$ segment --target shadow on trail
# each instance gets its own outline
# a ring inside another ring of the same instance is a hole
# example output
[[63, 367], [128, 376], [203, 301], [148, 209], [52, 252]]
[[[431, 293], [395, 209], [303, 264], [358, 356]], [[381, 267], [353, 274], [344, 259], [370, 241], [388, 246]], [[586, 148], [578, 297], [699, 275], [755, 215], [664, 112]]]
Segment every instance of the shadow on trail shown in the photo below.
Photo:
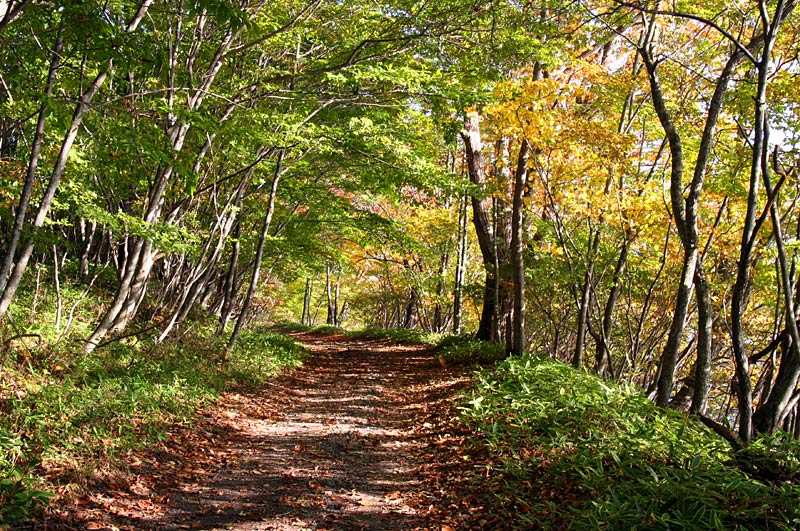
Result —
[[305, 367], [259, 393], [229, 396], [212, 432], [227, 436], [228, 462], [217, 470], [196, 476], [171, 495], [167, 511], [149, 521], [139, 521], [139, 527], [156, 529], [295, 530], [426, 529], [426, 516], [419, 510], [425, 503], [425, 487], [416, 473], [420, 467], [422, 438], [418, 430], [420, 412], [426, 410], [425, 397], [435, 379], [444, 376], [432, 356], [421, 347], [400, 346], [372, 341], [359, 342], [303, 335], [298, 338], [313, 352]]

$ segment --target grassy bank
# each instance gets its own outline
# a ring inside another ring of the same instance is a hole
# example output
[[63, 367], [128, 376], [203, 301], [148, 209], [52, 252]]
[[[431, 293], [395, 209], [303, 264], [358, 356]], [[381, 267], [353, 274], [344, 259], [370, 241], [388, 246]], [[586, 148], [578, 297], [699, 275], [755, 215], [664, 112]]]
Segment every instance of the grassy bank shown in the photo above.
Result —
[[211, 329], [195, 324], [195, 329], [181, 338], [156, 345], [149, 341], [125, 340], [111, 344], [85, 357], [76, 350], [47, 348], [19, 349], [5, 355], [0, 372], [0, 525], [21, 520], [55, 492], [66, 492], [91, 476], [94, 471], [112, 466], [120, 453], [159, 441], [175, 423], [191, 423], [196, 410], [214, 400], [222, 392], [235, 386], [260, 384], [283, 369], [300, 365], [305, 350], [291, 338], [260, 328], [244, 332], [235, 350], [224, 356], [224, 341], [214, 337]]
[[[463, 409], [464, 418], [477, 429], [493, 458], [480, 472], [482, 485], [496, 493], [496, 509], [518, 529], [794, 529], [800, 526], [800, 487], [790, 482], [765, 483], [748, 475], [732, 464], [734, 457], [725, 442], [687, 416], [657, 408], [636, 391], [608, 383], [551, 360], [527, 356], [508, 359], [493, 370], [480, 372], [468, 404]], [[758, 443], [771, 455], [784, 455], [784, 466], [797, 466], [796, 445], [774, 439]], [[779, 445], [787, 452], [775, 453]]]

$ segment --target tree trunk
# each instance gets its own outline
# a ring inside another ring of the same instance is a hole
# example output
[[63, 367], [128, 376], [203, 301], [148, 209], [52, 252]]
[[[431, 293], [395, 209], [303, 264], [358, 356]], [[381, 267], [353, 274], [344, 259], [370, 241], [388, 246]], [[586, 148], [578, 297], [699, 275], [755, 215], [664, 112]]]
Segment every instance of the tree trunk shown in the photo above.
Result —
[[573, 368], [582, 369], [584, 364], [585, 338], [589, 327], [590, 311], [593, 290], [595, 261], [599, 247], [600, 237], [600, 232], [589, 230], [590, 239], [587, 251], [587, 269], [583, 281], [578, 301], [578, 315], [576, 325], [576, 339], [572, 362]]
[[279, 182], [283, 169], [283, 164], [285, 152], [282, 148], [279, 152], [275, 170], [272, 182], [267, 206], [257, 248], [253, 270], [249, 285], [238, 317], [227, 346], [228, 351], [233, 350], [247, 317], [253, 297], [257, 288], [259, 281], [262, 260], [267, 239], [269, 235], [270, 226], [275, 209], [275, 204]]
[[[68, 158], [90, 104], [94, 97], [101, 88], [113, 67], [111, 58], [105, 68], [101, 70], [87, 89], [78, 99], [72, 120], [63, 140], [53, 168], [51, 172], [49, 181], [39, 205], [33, 226], [37, 228], [43, 227], [67, 164]], [[35, 242], [28, 237], [23, 248], [7, 282], [0, 290], [0, 318], [4, 316], [14, 298], [19, 285], [34, 247]], [[153, 0], [145, 0], [125, 30], [128, 33], [133, 32], [144, 17]], [[7, 254], [0, 272], [0, 286], [4, 281], [9, 272], [6, 268], [6, 262], [13, 262], [13, 249]], [[60, 47], [61, 27], [57, 39], [57, 47]], [[58, 58], [54, 56], [52, 66], [58, 64]], [[34, 167], [34, 173], [38, 163], [38, 154]], [[48, 80], [49, 91], [53, 88]], [[50, 74], [55, 75], [53, 70]]]
[[572, 365], [577, 369], [583, 369], [583, 362], [585, 346], [585, 337], [588, 326], [591, 285], [593, 281], [593, 268], [594, 266], [593, 261], [589, 264], [589, 269], [585, 274], [579, 302], [577, 323], [576, 324], [576, 333], [575, 346], [572, 359]]
[[[473, 194], [471, 198], [473, 214], [473, 222], [482, 256], [486, 275], [483, 304], [479, 326], [476, 335], [477, 339], [485, 341], [494, 341], [496, 337], [496, 307], [498, 303], [495, 292], [498, 287], [498, 272], [495, 266], [497, 260], [495, 236], [490, 214], [492, 210], [490, 197]], [[480, 121], [477, 113], [472, 113], [467, 117], [464, 129], [460, 132], [465, 145], [468, 170], [471, 182], [480, 188], [481, 193], [485, 193], [486, 178], [485, 171], [485, 159], [482, 152], [483, 148], [480, 132]]]
[[461, 334], [463, 286], [466, 264], [467, 231], [468, 213], [467, 208], [468, 197], [465, 191], [459, 207], [459, 226], [458, 231], [457, 260], [454, 285], [453, 324], [452, 330], [454, 334]]
[[517, 166], [514, 179], [511, 248], [513, 271], [513, 302], [512, 345], [511, 352], [516, 355], [521, 355], [526, 349], [525, 324], [525, 279], [524, 256], [525, 245], [524, 238], [524, 196], [527, 185], [527, 169], [529, 146], [528, 140], [522, 140], [519, 152]]
[[[752, 389], [749, 361], [746, 350], [742, 320], [746, 305], [746, 293], [750, 287], [753, 245], [764, 218], [756, 221], [756, 211], [759, 200], [759, 182], [763, 177], [770, 203], [773, 199], [769, 176], [768, 151], [768, 124], [766, 90], [772, 48], [779, 28], [795, 7], [795, 1], [785, 3], [781, 0], [776, 7], [775, 14], [771, 21], [766, 17], [767, 5], [760, 3], [764, 25], [763, 32], [751, 40], [746, 49], [752, 53], [763, 47], [763, 51], [756, 63], [758, 78], [755, 100], [754, 125], [747, 207], [740, 248], [740, 255], [737, 267], [737, 275], [731, 299], [731, 331], [736, 371], [736, 385], [739, 413], [739, 436], [746, 444], [752, 441], [754, 422], [758, 424], [757, 430], [769, 433], [779, 424], [778, 419], [784, 412], [787, 389], [782, 389], [776, 394], [774, 386], [767, 401], [754, 418]], [[791, 365], [800, 364], [800, 339], [793, 308], [793, 291], [786, 264], [786, 257], [782, 239], [776, 242], [779, 251], [780, 281], [789, 292], [784, 294], [787, 327], [794, 342], [789, 353], [783, 353], [789, 363], [784, 367], [782, 362], [778, 372], [782, 387], [796, 381], [796, 370]], [[776, 206], [773, 202], [769, 207], [773, 222], [776, 237], [780, 238], [780, 222]], [[740, 49], [731, 56], [726, 66], [732, 68], [744, 59], [745, 55]]]
[[306, 326], [310, 326], [311, 322], [310, 309], [312, 290], [312, 280], [309, 278], [307, 278], [305, 288], [303, 302], [303, 307], [301, 319], [301, 324]]
[[408, 302], [405, 306], [403, 313], [403, 320], [400, 326], [405, 329], [412, 329], [414, 326], [415, 318], [417, 314], [418, 310], [419, 295], [415, 288], [411, 288], [410, 290]]
[[[52, 55], [48, 73], [47, 83], [41, 105], [39, 109], [37, 123], [33, 139], [25, 180], [16, 211], [14, 222], [6, 252], [0, 267], [0, 308], [0, 319], [4, 316], [6, 309], [14, 297], [14, 293], [6, 295], [7, 280], [13, 266], [18, 244], [21, 238], [26, 217], [39, 166], [39, 161], [45, 130], [48, 101], [52, 95], [59, 64], [60, 64], [64, 28], [62, 23], [59, 28], [51, 54]], [[3, 303], [7, 298], [8, 302]]]
[[[775, 432], [795, 405], [797, 388], [800, 377], [800, 333], [798, 329], [795, 305], [794, 265], [790, 271], [782, 230], [781, 217], [778, 211], [778, 202], [772, 199], [769, 203], [769, 209], [772, 221], [774, 239], [778, 252], [779, 282], [783, 289], [784, 320], [789, 339], [781, 354], [778, 373], [766, 401], [753, 415], [753, 426], [756, 432], [771, 434]], [[768, 197], [773, 198], [776, 194], [771, 183], [768, 156], [765, 149], [768, 145], [768, 129], [766, 115], [765, 86], [763, 92], [759, 91], [758, 104], [764, 106], [763, 118], [765, 125], [763, 142], [764, 151], [760, 160], [762, 177]], [[758, 78], [766, 80], [768, 72], [769, 47], [766, 47]]]
[[163, 341], [174, 327], [180, 324], [185, 320], [203, 291], [205, 283], [209, 282], [212, 276], [211, 272], [216, 268], [225, 245], [236, 222], [236, 215], [243, 199], [245, 189], [253, 170], [247, 172], [237, 186], [235, 194], [227, 200], [221, 215], [216, 216], [216, 221], [204, 243], [202, 251], [193, 266], [184, 274], [175, 273], [176, 280], [183, 286], [169, 294], [176, 302], [172, 310], [170, 320], [159, 335], [158, 342]]
[[702, 267], [702, 261], [698, 261], [695, 277], [695, 287], [698, 312], [698, 328], [697, 357], [694, 370], [692, 399], [690, 409], [691, 413], [705, 414], [707, 409], [711, 380], [712, 345], [713, 341], [713, 314], [711, 294], [711, 289]]
[[625, 270], [627, 263], [628, 251], [632, 240], [627, 235], [622, 243], [622, 247], [612, 276], [612, 285], [610, 290], [604, 307], [600, 341], [596, 344], [595, 368], [596, 374], [602, 377], [608, 372], [613, 370], [611, 355], [611, 351], [613, 327], [613, 317], [617, 301], [622, 288], [622, 276]]
[[241, 227], [242, 211], [239, 210], [238, 217], [234, 231], [230, 262], [225, 278], [223, 289], [223, 299], [220, 311], [220, 316], [216, 334], [217, 336], [221, 336], [224, 332], [230, 319], [234, 301], [238, 286], [238, 274], [240, 245]]
[[434, 314], [432, 326], [432, 331], [436, 333], [443, 333], [447, 325], [447, 318], [444, 306], [444, 300], [446, 296], [446, 275], [450, 265], [450, 251], [446, 250], [441, 254], [440, 259], [438, 273], [438, 279], [436, 289], [436, 300], [434, 310]]
[[335, 326], [336, 316], [336, 312], [338, 308], [333, 296], [333, 291], [331, 277], [331, 265], [329, 262], [326, 266], [326, 289], [327, 309], [326, 324], [330, 326]]
[[5, 10], [0, 17], [0, 32], [14, 20], [21, 15], [26, 5], [30, 3], [31, 0], [18, 0], [9, 6], [7, 2], [3, 2]]

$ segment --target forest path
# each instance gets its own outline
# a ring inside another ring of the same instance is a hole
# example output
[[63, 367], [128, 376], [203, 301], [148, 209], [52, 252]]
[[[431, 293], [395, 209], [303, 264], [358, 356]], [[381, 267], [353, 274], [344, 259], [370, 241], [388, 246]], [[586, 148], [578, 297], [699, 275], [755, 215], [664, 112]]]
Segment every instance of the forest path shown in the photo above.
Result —
[[123, 485], [107, 484], [81, 505], [80, 525], [87, 529], [131, 530], [138, 529], [178, 530], [187, 529], [250, 531], [259, 530], [411, 530], [464, 528], [465, 520], [480, 516], [452, 502], [459, 497], [449, 493], [473, 467], [459, 463], [464, 434], [459, 435], [452, 404], [456, 391], [466, 385], [467, 378], [457, 370], [443, 369], [425, 347], [404, 345], [378, 340], [355, 340], [340, 336], [293, 335], [312, 352], [303, 367], [256, 389], [226, 394], [217, 406], [204, 412], [201, 422], [168, 440], [156, 453], [133, 460], [132, 474]]

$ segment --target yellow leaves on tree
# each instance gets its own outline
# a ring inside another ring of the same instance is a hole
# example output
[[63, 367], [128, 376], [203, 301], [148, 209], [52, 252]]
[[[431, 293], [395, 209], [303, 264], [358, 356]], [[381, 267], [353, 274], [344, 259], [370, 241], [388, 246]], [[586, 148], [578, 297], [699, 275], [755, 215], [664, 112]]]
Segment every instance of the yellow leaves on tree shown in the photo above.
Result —
[[634, 136], [617, 133], [618, 115], [614, 115], [610, 95], [599, 88], [608, 82], [609, 76], [602, 67], [585, 63], [578, 63], [569, 69], [542, 79], [536, 79], [527, 71], [514, 80], [499, 86], [496, 92], [497, 103], [484, 110], [494, 126], [495, 134], [528, 141], [533, 153], [529, 165], [532, 200], [553, 204], [559, 211], [593, 219], [600, 220], [610, 212], [617, 212], [623, 218], [624, 190], [627, 182], [635, 175], [632, 159]]

